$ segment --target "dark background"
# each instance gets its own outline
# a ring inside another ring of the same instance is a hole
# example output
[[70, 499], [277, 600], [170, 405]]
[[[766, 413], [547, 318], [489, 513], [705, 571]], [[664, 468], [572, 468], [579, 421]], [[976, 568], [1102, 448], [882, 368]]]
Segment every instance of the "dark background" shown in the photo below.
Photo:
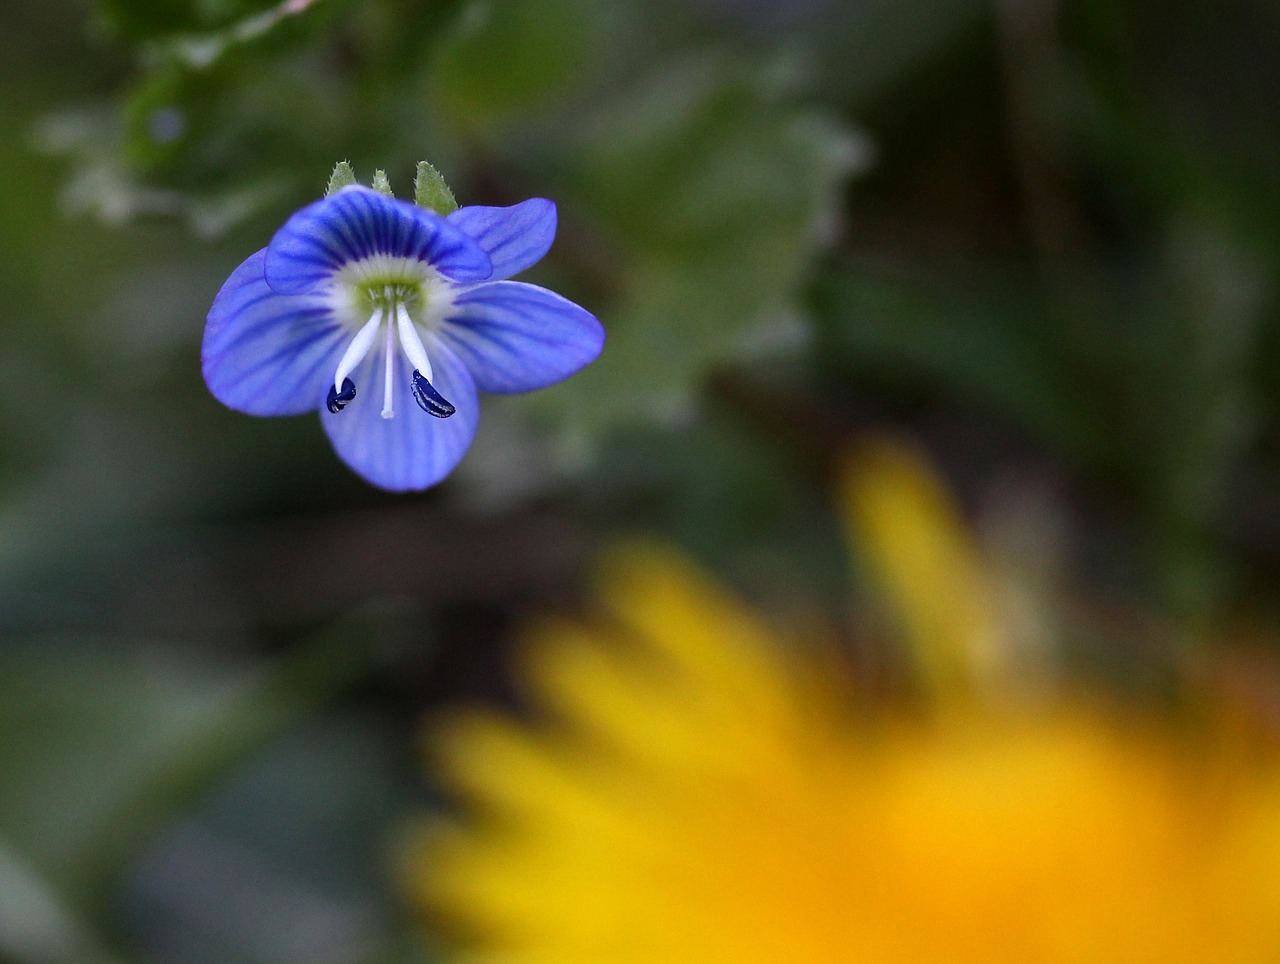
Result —
[[[435, 800], [414, 752], [420, 717], [456, 700], [509, 700], [508, 641], [530, 612], [577, 609], [598, 548], [636, 534], [673, 543], [768, 606], [873, 609], [866, 581], [847, 559], [832, 491], [835, 465], [869, 437], [902, 439], [930, 456], [989, 554], [1026, 593], [1069, 673], [1144, 700], [1187, 661], [1229, 677], [1247, 651], [1254, 683], [1272, 679], [1280, 550], [1280, 325], [1280, 7], [1270, 2], [835, 0], [657, 2], [586, 0], [322, 0], [287, 8], [254, 0], [0, 3], [0, 745], [0, 959], [7, 961], [388, 962], [425, 959], [390, 881], [398, 831]], [[198, 375], [203, 316], [223, 279], [295, 209], [320, 194], [335, 160], [349, 159], [364, 180], [383, 167], [403, 197], [420, 158], [441, 168], [462, 204], [556, 198], [562, 226], [550, 256], [527, 275], [595, 311], [610, 334], [604, 357], [579, 377], [536, 396], [485, 399], [479, 438], [461, 468], [437, 490], [405, 498], [370, 489], [334, 457], [315, 418], [253, 419], [221, 408]]]

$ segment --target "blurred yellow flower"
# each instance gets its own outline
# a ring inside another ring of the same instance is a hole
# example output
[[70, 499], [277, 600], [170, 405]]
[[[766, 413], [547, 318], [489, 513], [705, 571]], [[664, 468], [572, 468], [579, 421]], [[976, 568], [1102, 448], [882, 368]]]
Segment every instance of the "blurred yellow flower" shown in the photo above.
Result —
[[956, 511], [923, 462], [903, 448], [869, 448], [844, 487], [849, 526], [935, 693], [947, 696], [924, 715], [873, 711], [847, 690], [839, 663], [773, 630], [689, 562], [664, 550], [636, 547], [613, 554], [598, 587], [606, 618], [593, 625], [546, 622], [528, 638], [522, 677], [540, 717], [536, 725], [481, 711], [450, 716], [429, 733], [433, 765], [464, 806], [457, 821], [438, 820], [417, 838], [406, 861], [408, 889], [426, 917], [454, 937], [458, 960], [572, 964], [591, 962], [873, 962], [877, 964], [1232, 964], [1280, 960], [1280, 763], [1269, 748], [1090, 708], [1076, 699], [1037, 715], [999, 715], [962, 696], [976, 656], [1001, 633], [980, 559]]
[[838, 713], [837, 687], [810, 662], [787, 664], [784, 644], [695, 568], [664, 553], [639, 549], [614, 560], [602, 588], [613, 621], [606, 629], [547, 624], [530, 640], [528, 674], [532, 694], [552, 718], [536, 728], [484, 713], [454, 719], [433, 732], [441, 774], [472, 808], [464, 821], [425, 832], [410, 862], [409, 882], [418, 904], [459, 936], [463, 959], [523, 962], [1097, 962], [1260, 962], [1280, 959], [1280, 774], [1272, 761], [1248, 765], [1082, 709], [1026, 721], [950, 718], [932, 724], [855, 720]]

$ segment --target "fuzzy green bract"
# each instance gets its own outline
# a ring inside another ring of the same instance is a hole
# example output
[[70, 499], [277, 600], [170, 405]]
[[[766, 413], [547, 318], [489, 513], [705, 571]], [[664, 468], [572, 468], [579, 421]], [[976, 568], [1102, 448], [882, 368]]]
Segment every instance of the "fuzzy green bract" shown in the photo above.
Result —
[[557, 229], [555, 203], [538, 197], [509, 207], [468, 206], [444, 215], [357, 185], [348, 185], [295, 213], [265, 247], [244, 261], [222, 286], [209, 312], [202, 350], [203, 375], [212, 393], [230, 408], [256, 416], [291, 415], [317, 410], [336, 452], [354, 471], [376, 486], [395, 491], [422, 490], [442, 480], [463, 457], [475, 434], [479, 413], [478, 392], [521, 393], [560, 382], [594, 360], [603, 348], [604, 330], [593, 314], [547, 289], [509, 279], [543, 258]]

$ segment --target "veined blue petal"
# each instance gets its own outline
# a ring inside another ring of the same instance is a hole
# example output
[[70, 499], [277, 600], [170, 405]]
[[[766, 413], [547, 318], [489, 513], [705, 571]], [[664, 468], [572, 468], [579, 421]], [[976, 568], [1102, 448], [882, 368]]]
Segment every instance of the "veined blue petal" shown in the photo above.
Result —
[[478, 243], [492, 260], [493, 274], [489, 280], [504, 280], [528, 268], [544, 257], [553, 242], [557, 225], [557, 214], [554, 202], [541, 198], [534, 198], [509, 207], [468, 206], [458, 209], [448, 216], [449, 221]]
[[439, 215], [359, 186], [350, 186], [295, 213], [275, 235], [267, 247], [266, 278], [272, 289], [285, 294], [298, 294], [316, 290], [344, 265], [376, 254], [425, 262], [446, 277], [459, 282], [478, 282], [492, 277], [492, 263], [480, 244]]
[[419, 407], [412, 393], [412, 367], [402, 351], [394, 350], [394, 418], [382, 419], [385, 347], [381, 342], [352, 374], [358, 395], [340, 413], [321, 412], [322, 423], [337, 453], [354, 471], [373, 484], [392, 491], [421, 490], [437, 483], [457, 465], [470, 445], [478, 425], [479, 403], [474, 384], [464, 365], [449, 350], [434, 339], [427, 340], [433, 368], [433, 385], [457, 410], [450, 418], [434, 418]]
[[602, 351], [605, 335], [599, 320], [581, 307], [544, 288], [520, 282], [504, 281], [480, 285], [460, 295], [439, 334], [469, 369], [479, 390], [492, 393], [519, 393], [545, 387], [567, 378], [594, 360]]
[[209, 313], [202, 346], [202, 370], [210, 391], [228, 407], [253, 415], [293, 415], [313, 410], [321, 405], [350, 332], [334, 319], [325, 301], [311, 296], [287, 296], [278, 294], [264, 280], [265, 249], [252, 255], [233, 272], [217, 295]]

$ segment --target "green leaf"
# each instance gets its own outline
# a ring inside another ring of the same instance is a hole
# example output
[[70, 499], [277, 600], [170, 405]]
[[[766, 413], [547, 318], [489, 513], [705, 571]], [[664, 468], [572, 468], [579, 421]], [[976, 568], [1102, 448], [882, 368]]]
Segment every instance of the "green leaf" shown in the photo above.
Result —
[[529, 401], [581, 438], [592, 439], [613, 424], [677, 417], [686, 412], [707, 370], [750, 352], [758, 341], [791, 341], [803, 331], [801, 295], [813, 261], [829, 240], [816, 227], [836, 220], [842, 185], [859, 163], [858, 142], [851, 130], [819, 110], [785, 102], [759, 65], [706, 52], [657, 66], [651, 75], [598, 105], [597, 113], [572, 125], [576, 136], [565, 152], [572, 160], [578, 202], [607, 227], [599, 234], [613, 243], [593, 256], [613, 267], [611, 299], [581, 299], [602, 321], [610, 337], [601, 358], [584, 372]]
[[449, 115], [463, 127], [483, 127], [550, 104], [583, 77], [598, 46], [593, 41], [601, 20], [595, 0], [496, 0], [488, 4], [468, 4], [441, 50], [434, 75], [439, 98]]
[[1022, 300], [1007, 295], [985, 299], [970, 294], [932, 293], [923, 288], [865, 273], [850, 271], [827, 275], [818, 285], [815, 299], [820, 320], [819, 357], [840, 375], [880, 384], [890, 378], [897, 385], [932, 391], [940, 389], [968, 403], [977, 403], [1016, 423], [1059, 450], [1094, 464], [1115, 458], [1107, 440], [1116, 440], [1101, 401], [1081, 383], [1071, 354], [1052, 333], [1053, 323], [1045, 307], [1029, 291]]
[[168, 62], [195, 71], [205, 71], [212, 67], [230, 50], [239, 45], [254, 41], [268, 34], [282, 22], [297, 16], [311, 6], [314, 0], [279, 0], [270, 7], [226, 25], [220, 29], [164, 36], [153, 42], [147, 53], [155, 60]]
[[4, 842], [0, 840], [0, 959], [19, 964], [118, 964], [118, 959], [109, 954], [84, 920], [71, 909], [41, 875]]
[[93, 896], [149, 830], [240, 757], [303, 716], [369, 665], [363, 634], [351, 634], [340, 626], [278, 663], [254, 667], [213, 665], [179, 649], [129, 645], [114, 641], [11, 649], [0, 662], [0, 731], [6, 735], [0, 750], [0, 838], [9, 840], [22, 858], [63, 894], [78, 900]]

